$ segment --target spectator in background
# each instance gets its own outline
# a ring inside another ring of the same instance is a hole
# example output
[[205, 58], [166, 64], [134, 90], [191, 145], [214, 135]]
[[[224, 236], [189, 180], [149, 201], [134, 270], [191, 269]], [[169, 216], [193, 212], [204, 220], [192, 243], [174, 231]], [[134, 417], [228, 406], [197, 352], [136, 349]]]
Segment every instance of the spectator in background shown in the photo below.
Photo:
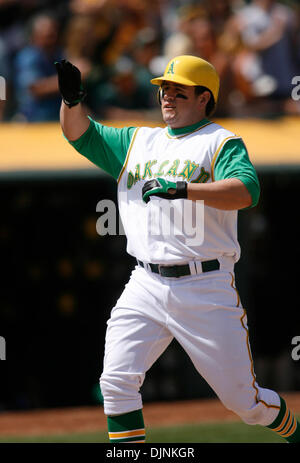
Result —
[[98, 110], [103, 112], [101, 117], [111, 120], [142, 120], [149, 117], [148, 112], [152, 110], [156, 103], [149, 100], [149, 94], [145, 89], [144, 85], [140, 84], [136, 72], [135, 63], [128, 57], [122, 55], [112, 68], [112, 75], [108, 82], [99, 85], [97, 95]]
[[[153, 56], [158, 53], [158, 38], [156, 29], [148, 27], [148, 22], [155, 22], [157, 14], [155, 7], [150, 19], [146, 11], [147, 2], [143, 0], [122, 0], [100, 1], [72, 0], [70, 6], [73, 15], [69, 20], [64, 35], [65, 52], [68, 60], [75, 64], [80, 70], [87, 90], [87, 96], [85, 103], [93, 113], [95, 117], [105, 117], [103, 112], [108, 113], [110, 118], [116, 118], [120, 110], [125, 111], [124, 115], [125, 119], [133, 115], [132, 111], [141, 109], [143, 105], [145, 110], [155, 103], [152, 87], [150, 81], [154, 74], [150, 71], [149, 65]], [[128, 72], [128, 61], [130, 57], [131, 64], [134, 68], [134, 72]]]
[[[203, 5], [207, 14], [207, 16], [211, 23], [212, 28], [217, 38], [223, 33], [229, 19], [232, 17], [234, 4], [237, 2], [232, 0], [204, 0]], [[244, 4], [243, 2], [239, 2], [240, 3]]]
[[229, 23], [225, 34], [231, 43], [235, 43], [238, 50], [233, 64], [236, 78], [235, 82], [238, 89], [240, 89], [247, 103], [246, 114], [257, 116], [261, 114], [267, 114], [300, 113], [299, 105], [291, 99], [291, 79], [300, 72], [296, 65], [295, 39], [297, 31], [296, 15], [293, 9], [274, 0], [253, 0], [251, 4], [239, 9]]
[[155, 77], [156, 73], [153, 72], [152, 65], [153, 62], [159, 54], [160, 50], [160, 40], [158, 35], [153, 28], [148, 27], [140, 30], [137, 34], [132, 46], [132, 49], [130, 55], [135, 64], [135, 76], [139, 87], [144, 94], [145, 98], [148, 102], [147, 106], [151, 107], [156, 104], [156, 99], [153, 99], [154, 94], [153, 90], [153, 86], [150, 82], [151, 79]]
[[[199, 12], [198, 8], [188, 6], [182, 7], [182, 6], [177, 9], [176, 16], [176, 21], [174, 17], [173, 17], [173, 21], [176, 25], [173, 30], [168, 36], [164, 42], [163, 51], [165, 58], [164, 62], [162, 64], [162, 68], [160, 71], [161, 74], [169, 61], [175, 56], [190, 54], [194, 54], [194, 45], [189, 33], [190, 31], [190, 25], [194, 17]], [[173, 16], [176, 14], [173, 10]], [[200, 9], [201, 13], [204, 10]]]
[[[108, 66], [114, 66], [120, 57], [128, 53], [138, 31], [147, 26], [147, 12], [145, 8], [146, 4], [146, 0], [110, 0], [105, 11], [105, 17], [110, 19], [110, 29], [105, 44], [105, 49], [102, 54], [103, 63]], [[107, 19], [104, 24], [102, 22], [101, 27], [103, 29], [107, 21]]]
[[[160, 112], [153, 113], [155, 96], [149, 82], [153, 75], [161, 74], [167, 63], [174, 55], [191, 54], [202, 57], [213, 63], [221, 77], [221, 85], [216, 117], [239, 116], [256, 116], [278, 114], [300, 114], [299, 103], [291, 99], [291, 77], [300, 74], [299, 32], [296, 28], [296, 8], [290, 8], [274, 0], [152, 0], [150, 9], [148, 0], [30, 0], [22, 2], [15, 0], [0, 0], [0, 40], [4, 45], [4, 53], [0, 50], [0, 66], [8, 68], [15, 77], [14, 83], [7, 80], [9, 96], [6, 106], [0, 102], [0, 118], [31, 121], [57, 120], [59, 100], [53, 70], [53, 62], [64, 56], [79, 68], [89, 94], [85, 102], [95, 117], [105, 117], [102, 111], [103, 97], [111, 117], [119, 119], [122, 115], [126, 119], [131, 116], [160, 117]], [[59, 18], [62, 35], [58, 34], [58, 22], [49, 15], [41, 14], [32, 21], [31, 43], [27, 44], [26, 20], [46, 6]], [[116, 71], [123, 56], [131, 58], [133, 70], [131, 76]], [[58, 46], [58, 37], [64, 49], [64, 53]], [[140, 98], [129, 105], [129, 98]], [[5, 66], [6, 57], [1, 59], [6, 54], [9, 66]], [[146, 105], [142, 109], [140, 102]]]
[[102, 65], [109, 65], [110, 63], [106, 56], [108, 47], [110, 47], [119, 25], [121, 16], [119, 10], [112, 7], [111, 1], [105, 0], [71, 0], [70, 5], [72, 13], [69, 19], [64, 35], [64, 41], [68, 58], [83, 59], [89, 60], [95, 65], [101, 62]]
[[[99, 117], [99, 108], [102, 104], [101, 89], [102, 84], [108, 85], [111, 75], [110, 70], [111, 68], [110, 59], [107, 59], [107, 50], [116, 31], [116, 24], [111, 11], [107, 2], [97, 5], [92, 2], [91, 5], [85, 5], [81, 0], [77, 0], [71, 4], [74, 9], [76, 4], [75, 14], [70, 17], [63, 34], [63, 41], [66, 58], [77, 66], [81, 72], [85, 87], [87, 90], [87, 97], [84, 103], [94, 115], [95, 117]], [[82, 14], [78, 11], [79, 7]]]
[[96, 43], [95, 26], [95, 22], [91, 16], [87, 15], [73, 15], [69, 20], [63, 34], [63, 43], [65, 52], [67, 59], [79, 62], [85, 60], [91, 63], [94, 53]]
[[[0, 87], [1, 85], [0, 92], [0, 121], [4, 120], [6, 101], [8, 88], [7, 87], [8, 83], [10, 79], [9, 67], [7, 58], [6, 53], [5, 47], [2, 41], [0, 39]], [[4, 83], [4, 88], [2, 88], [2, 87]]]
[[186, 55], [190, 55], [194, 53], [194, 48], [192, 40], [189, 36], [182, 32], [178, 32], [173, 34], [165, 41], [164, 48], [164, 54], [165, 58], [164, 63], [165, 67], [168, 62], [175, 56]]
[[72, 12], [76, 15], [87, 15], [85, 14], [93, 15], [97, 14], [108, 4], [108, 0], [70, 0], [70, 8]]
[[210, 20], [208, 16], [201, 16], [203, 17], [198, 17], [193, 20], [190, 31], [190, 36], [193, 42], [194, 48], [194, 53], [198, 56], [212, 63], [220, 76], [221, 83], [217, 108], [214, 115], [216, 117], [226, 117], [230, 115], [231, 103], [231, 96], [234, 90], [233, 71], [230, 56], [222, 45], [211, 20]]
[[[218, 117], [224, 117], [229, 115], [229, 103], [230, 97], [233, 87], [232, 71], [230, 58], [226, 50], [221, 47], [219, 43], [219, 35], [223, 29], [228, 17], [227, 8], [221, 22], [221, 13], [223, 12], [222, 8], [217, 22], [218, 27], [215, 27], [207, 9], [201, 4], [199, 5], [186, 5], [178, 10], [178, 32], [170, 36], [165, 45], [164, 50], [168, 55], [169, 60], [177, 54], [191, 54], [202, 58], [212, 63], [220, 76], [221, 84], [217, 108], [215, 114]], [[174, 52], [173, 56], [170, 55]]]
[[[63, 36], [64, 51], [67, 59], [68, 60], [78, 67], [81, 73], [84, 82], [88, 78], [92, 71], [94, 63], [97, 44], [97, 37], [95, 31], [95, 19], [88, 15], [76, 15], [71, 17], [66, 26]], [[98, 81], [101, 76], [97, 76]]]
[[30, 122], [58, 120], [59, 114], [59, 109], [61, 100], [58, 93], [57, 79], [55, 71], [54, 62], [63, 58], [63, 53], [61, 49], [58, 45], [58, 37], [59, 31], [57, 19], [47, 14], [42, 14], [34, 17], [31, 25], [30, 44], [23, 49], [17, 54], [14, 65], [15, 85], [17, 108], [15, 119], [20, 120], [24, 120]]

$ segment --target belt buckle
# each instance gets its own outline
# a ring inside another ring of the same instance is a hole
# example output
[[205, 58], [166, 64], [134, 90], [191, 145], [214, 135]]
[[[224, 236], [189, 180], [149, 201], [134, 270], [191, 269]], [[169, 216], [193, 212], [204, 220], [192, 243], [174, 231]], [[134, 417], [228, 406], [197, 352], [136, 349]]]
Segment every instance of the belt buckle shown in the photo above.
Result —
[[147, 263], [147, 270], [153, 273], [159, 274], [159, 264], [157, 264]]
[[[159, 267], [160, 275], [166, 278], [178, 278], [181, 276], [179, 275], [178, 274], [178, 265], [171, 266], [161, 265]], [[167, 270], [168, 268], [172, 268], [172, 272], [170, 272], [174, 274], [164, 274], [164, 272], [161, 273], [161, 269], [166, 269], [166, 273], [168, 273]]]
[[170, 266], [158, 264], [158, 267], [159, 275], [163, 277], [167, 278], [170, 276], [166, 276], [164, 273], [164, 271], [161, 272], [162, 269], [167, 269], [169, 266], [170, 268]]

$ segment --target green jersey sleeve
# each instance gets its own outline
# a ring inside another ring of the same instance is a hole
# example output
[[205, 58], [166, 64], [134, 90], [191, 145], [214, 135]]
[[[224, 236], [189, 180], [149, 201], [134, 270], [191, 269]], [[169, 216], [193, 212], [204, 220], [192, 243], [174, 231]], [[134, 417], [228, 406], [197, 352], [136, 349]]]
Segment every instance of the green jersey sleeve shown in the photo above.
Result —
[[90, 124], [87, 130], [81, 137], [74, 141], [67, 140], [77, 151], [88, 159], [97, 166], [101, 168], [116, 179], [118, 178], [126, 158], [127, 152], [136, 127], [116, 128], [103, 125], [90, 118]]
[[255, 170], [249, 158], [247, 150], [242, 139], [234, 138], [227, 141], [222, 148], [215, 162], [214, 169], [214, 179], [219, 180], [231, 178], [237, 178], [244, 183], [252, 198], [252, 203], [250, 208], [256, 206], [259, 200], [260, 192], [260, 184]]

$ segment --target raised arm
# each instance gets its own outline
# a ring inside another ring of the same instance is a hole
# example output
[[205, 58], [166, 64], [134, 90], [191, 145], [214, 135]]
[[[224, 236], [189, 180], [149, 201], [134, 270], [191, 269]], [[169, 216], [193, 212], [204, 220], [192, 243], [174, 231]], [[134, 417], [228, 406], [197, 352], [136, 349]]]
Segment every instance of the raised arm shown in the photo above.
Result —
[[89, 127], [90, 121], [87, 116], [87, 113], [81, 103], [71, 108], [70, 108], [62, 101], [60, 112], [60, 121], [63, 132], [66, 137], [69, 141], [74, 141], [81, 137], [85, 133]]
[[56, 62], [55, 64], [58, 76], [59, 89], [62, 96], [62, 103], [60, 113], [60, 120], [63, 132], [67, 139], [71, 141], [76, 140], [87, 131], [90, 121], [87, 116], [86, 110], [84, 108], [81, 103], [85, 97], [85, 93], [82, 86], [81, 78], [81, 74], [78, 68], [67, 61], [63, 60], [60, 62]]

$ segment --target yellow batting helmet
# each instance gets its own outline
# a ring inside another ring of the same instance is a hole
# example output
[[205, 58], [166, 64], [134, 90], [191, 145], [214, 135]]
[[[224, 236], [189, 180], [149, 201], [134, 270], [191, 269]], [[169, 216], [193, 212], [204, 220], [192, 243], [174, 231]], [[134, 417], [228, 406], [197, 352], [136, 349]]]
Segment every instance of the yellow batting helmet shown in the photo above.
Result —
[[182, 55], [172, 58], [167, 65], [163, 76], [152, 79], [151, 83], [155, 85], [160, 85], [165, 81], [167, 81], [189, 86], [203, 86], [210, 90], [214, 98], [215, 103], [217, 102], [220, 82], [219, 81], [219, 77], [213, 65], [202, 58], [190, 55]]

